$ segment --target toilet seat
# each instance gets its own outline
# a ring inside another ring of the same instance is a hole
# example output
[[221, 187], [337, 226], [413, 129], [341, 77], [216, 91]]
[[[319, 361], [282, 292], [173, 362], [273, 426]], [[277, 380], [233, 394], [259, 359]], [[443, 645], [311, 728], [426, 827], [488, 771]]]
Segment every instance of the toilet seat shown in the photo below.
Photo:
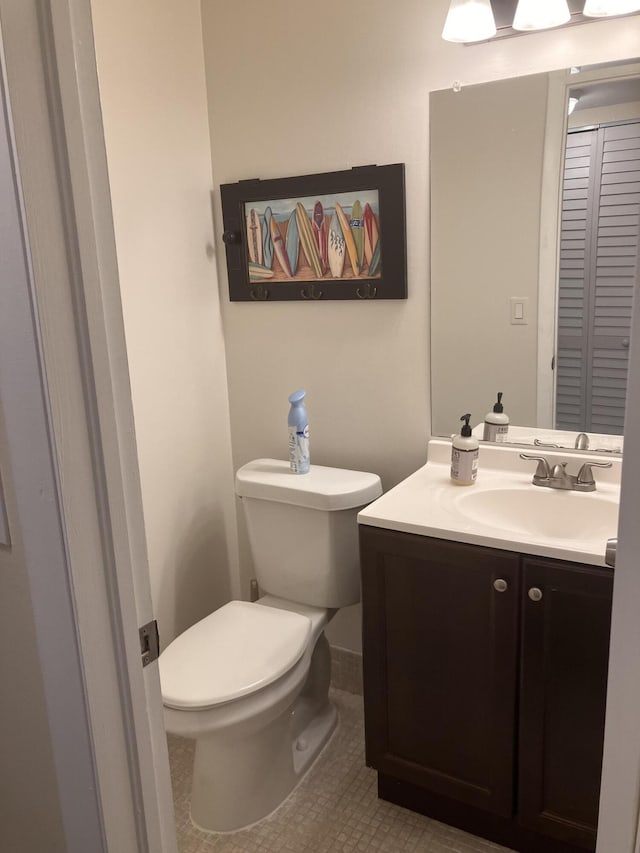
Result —
[[298, 613], [241, 601], [231, 601], [178, 636], [159, 657], [160, 674], [163, 702], [166, 706], [180, 710], [204, 709], [232, 701], [262, 688], [275, 681], [293, 667], [302, 656], [307, 646], [312, 627], [310, 619]]

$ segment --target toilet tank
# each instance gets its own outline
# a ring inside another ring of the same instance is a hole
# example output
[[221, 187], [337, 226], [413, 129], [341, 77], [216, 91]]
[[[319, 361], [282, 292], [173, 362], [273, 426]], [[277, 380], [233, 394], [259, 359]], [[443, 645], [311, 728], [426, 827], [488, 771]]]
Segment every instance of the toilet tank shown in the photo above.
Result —
[[357, 512], [382, 494], [381, 480], [376, 474], [312, 465], [308, 474], [292, 474], [287, 461], [260, 459], [245, 464], [236, 474], [236, 494], [241, 497], [258, 584], [262, 592], [297, 602], [320, 607], [337, 608], [356, 603], [360, 600]]

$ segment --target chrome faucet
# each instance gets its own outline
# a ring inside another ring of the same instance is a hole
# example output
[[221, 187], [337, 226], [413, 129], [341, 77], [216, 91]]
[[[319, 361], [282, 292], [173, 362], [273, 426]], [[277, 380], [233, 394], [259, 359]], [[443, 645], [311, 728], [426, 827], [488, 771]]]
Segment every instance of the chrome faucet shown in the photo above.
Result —
[[587, 434], [582, 432], [577, 435], [574, 446], [574, 449], [585, 450], [589, 449], [589, 438]]
[[533, 485], [563, 490], [572, 490], [584, 492], [596, 491], [596, 483], [592, 471], [592, 467], [607, 468], [612, 466], [612, 462], [585, 462], [580, 468], [577, 475], [568, 474], [566, 470], [567, 463], [556, 463], [552, 467], [546, 457], [529, 454], [521, 453], [520, 458], [527, 460], [537, 461], [538, 465], [532, 479]]

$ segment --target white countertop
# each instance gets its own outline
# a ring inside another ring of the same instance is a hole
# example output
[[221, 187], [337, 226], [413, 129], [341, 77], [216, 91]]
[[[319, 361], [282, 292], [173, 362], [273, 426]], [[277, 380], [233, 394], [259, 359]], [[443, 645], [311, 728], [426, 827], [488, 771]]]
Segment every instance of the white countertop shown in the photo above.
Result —
[[[584, 461], [612, 461], [611, 469], [593, 469], [598, 490], [588, 493], [550, 489], [531, 484], [536, 463], [518, 458], [523, 448], [481, 444], [477, 483], [464, 488], [455, 484], [449, 478], [451, 443], [448, 439], [431, 439], [427, 464], [361, 511], [358, 516], [358, 523], [409, 533], [600, 566], [604, 566], [604, 556], [607, 538], [617, 537], [617, 508], [619, 504], [621, 458], [603, 460], [602, 454], [580, 453], [531, 447], [530, 452], [543, 454], [552, 464], [566, 461], [568, 473], [575, 473]], [[478, 514], [476, 508], [486, 499], [491, 502], [502, 489], [513, 504], [508, 508], [512, 518], [515, 504], [531, 505], [531, 512], [525, 509], [516, 521], [516, 530], [508, 518], [503, 527], [499, 515]], [[546, 524], [536, 525], [536, 512], [542, 506]], [[585, 533], [576, 534], [575, 529], [580, 528], [580, 519], [585, 519]]]

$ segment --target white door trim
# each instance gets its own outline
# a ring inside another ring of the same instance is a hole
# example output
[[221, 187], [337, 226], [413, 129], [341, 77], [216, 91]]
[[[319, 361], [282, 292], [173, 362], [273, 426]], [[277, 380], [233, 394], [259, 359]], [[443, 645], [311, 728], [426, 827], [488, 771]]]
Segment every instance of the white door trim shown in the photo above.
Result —
[[637, 517], [640, 504], [640, 452], [636, 445], [640, 432], [640, 278], [637, 278], [635, 291], [625, 419], [625, 451], [623, 459], [619, 535], [614, 586], [604, 753], [597, 853], [637, 853], [640, 849], [640, 727], [638, 723], [638, 710], [640, 706], [640, 561], [640, 530]]
[[[536, 427], [551, 429], [555, 428], [555, 370], [551, 370], [552, 360], [556, 352], [557, 326], [557, 285], [559, 273], [559, 228], [562, 205], [562, 188], [567, 117], [565, 107], [570, 76], [568, 71], [549, 72], [548, 79], [546, 126], [544, 144], [540, 214], [540, 229], [538, 277], [537, 418]], [[544, 317], [553, 319], [547, 323], [540, 321]]]
[[[52, 460], [58, 471], [61, 528], [66, 540], [66, 571], [72, 611], [65, 613], [49, 589], [52, 579], [41, 572], [33, 577], [33, 599], [41, 599], [44, 616], [40, 635], [44, 677], [52, 678], [63, 653], [53, 656], [42, 626], [51, 622], [65, 626], [74, 646], [84, 684], [82, 709], [89, 719], [90, 737], [85, 750], [77, 739], [71, 716], [52, 719], [53, 753], [60, 759], [72, 750], [95, 763], [95, 782], [86, 790], [96, 792], [104, 841], [81, 839], [68, 823], [69, 850], [123, 853], [175, 853], [176, 841], [157, 663], [142, 669], [137, 627], [152, 618], [137, 458], [97, 80], [89, 0], [25, 0], [21, 4], [0, 0], [8, 85], [15, 126], [15, 145], [21, 177], [25, 225], [31, 255], [34, 334], [40, 336], [40, 382], [49, 405]], [[69, 804], [68, 818], [76, 818], [79, 807], [59, 760], [61, 799]], [[60, 684], [51, 684], [51, 702], [66, 696]]]
[[[78, 647], [68, 555], [62, 520], [59, 473], [52, 453], [49, 407], [44, 388], [28, 245], [15, 160], [5, 82], [5, 70], [3, 61], [0, 85], [0, 179], [1, 195], [0, 236], [3, 264], [3, 285], [0, 289], [0, 399], [5, 421], [8, 456], [16, 506], [16, 519], [23, 545], [24, 567], [29, 584], [58, 792], [60, 815], [68, 852], [107, 851], [92, 745], [92, 734], [86, 701], [83, 666]], [[38, 797], [37, 779], [33, 786], [33, 796]]]

